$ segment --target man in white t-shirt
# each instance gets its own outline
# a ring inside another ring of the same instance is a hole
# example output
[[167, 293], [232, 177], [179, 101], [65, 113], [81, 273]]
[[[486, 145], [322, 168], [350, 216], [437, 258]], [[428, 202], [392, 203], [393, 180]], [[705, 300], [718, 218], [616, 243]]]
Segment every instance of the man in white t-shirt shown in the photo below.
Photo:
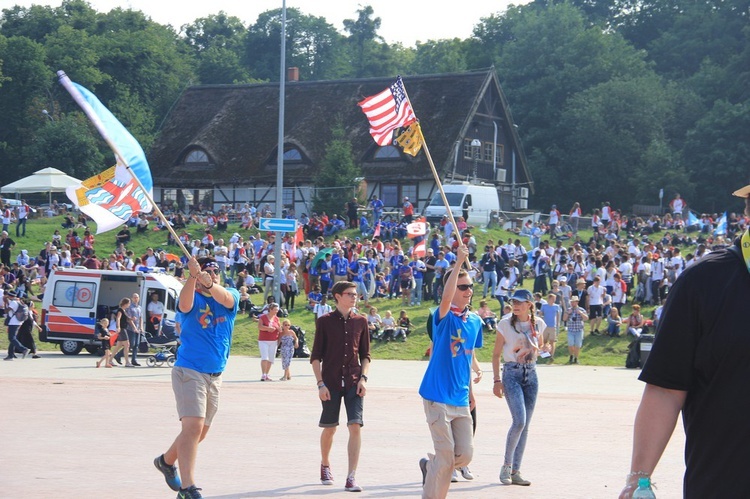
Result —
[[684, 210], [687, 206], [686, 202], [681, 198], [679, 193], [676, 193], [674, 199], [670, 203], [670, 207], [674, 215], [682, 215]]
[[[16, 237], [26, 236], [26, 225], [30, 210], [31, 210], [28, 204], [23, 199], [21, 204], [18, 208], [18, 212], [16, 228]], [[21, 234], [21, 228], [23, 229]]]
[[159, 299], [158, 293], [153, 293], [151, 296], [151, 300], [147, 307], [147, 314], [148, 320], [146, 324], [146, 328], [148, 332], [159, 334], [161, 330], [160, 326], [164, 313], [164, 305]]
[[12, 223], [13, 216], [13, 212], [9, 205], [5, 205], [2, 212], [2, 226], [3, 224], [2, 232], [8, 232], [10, 224]]
[[16, 316], [16, 312], [20, 307], [25, 306], [17, 296], [16, 290], [12, 290], [7, 293], [9, 301], [6, 313], [11, 315], [10, 317], [7, 328], [9, 344], [8, 349], [8, 355], [3, 359], [7, 361], [14, 360], [16, 351], [21, 354], [24, 360], [30, 351], [30, 350], [23, 346], [17, 338], [18, 331], [22, 322]]
[[593, 284], [587, 288], [587, 313], [589, 317], [590, 329], [591, 334], [596, 336], [600, 335], [599, 329], [598, 329], [602, 321], [604, 297], [607, 289], [600, 285], [601, 281], [600, 276], [595, 276], [593, 279]]
[[225, 283], [227, 279], [227, 274], [226, 272], [228, 264], [228, 260], [229, 250], [227, 246], [225, 246], [223, 238], [219, 238], [216, 244], [213, 249], [215, 259], [221, 273], [222, 283]]

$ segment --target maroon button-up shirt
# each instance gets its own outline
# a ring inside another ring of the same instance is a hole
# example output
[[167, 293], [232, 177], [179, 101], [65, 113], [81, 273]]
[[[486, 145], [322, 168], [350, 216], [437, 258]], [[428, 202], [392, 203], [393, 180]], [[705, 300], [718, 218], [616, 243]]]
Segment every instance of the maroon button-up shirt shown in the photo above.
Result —
[[341, 389], [348, 389], [358, 383], [361, 373], [361, 362], [365, 359], [371, 360], [367, 319], [363, 316], [351, 313], [347, 320], [337, 309], [332, 312], [319, 318], [316, 323], [316, 330], [310, 362], [318, 360], [322, 363], [322, 379], [330, 391]]

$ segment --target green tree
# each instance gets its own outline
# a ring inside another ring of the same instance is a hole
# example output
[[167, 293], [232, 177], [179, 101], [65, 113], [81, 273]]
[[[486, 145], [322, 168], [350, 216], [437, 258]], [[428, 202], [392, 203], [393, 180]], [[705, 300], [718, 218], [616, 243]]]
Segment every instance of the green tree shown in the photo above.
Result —
[[[324, 18], [305, 15], [295, 8], [288, 8], [287, 12], [286, 35], [286, 66], [299, 68], [301, 80], [321, 80], [337, 77], [343, 64], [341, 36]], [[261, 13], [256, 21], [249, 29], [246, 37], [243, 62], [249, 69], [251, 77], [261, 80], [278, 81], [280, 62], [281, 8]]]
[[190, 46], [194, 48], [198, 53], [211, 48], [225, 48], [238, 51], [241, 49], [242, 43], [247, 30], [242, 20], [234, 16], [229, 15], [222, 10], [218, 14], [196, 19], [193, 23], [182, 26], [182, 31]]
[[430, 74], [460, 72], [468, 70], [466, 53], [467, 43], [457, 38], [452, 39], [440, 40], [433, 40], [423, 43], [417, 42], [414, 59], [413, 72], [420, 74]]
[[54, 121], [49, 121], [37, 130], [33, 142], [24, 151], [24, 163], [31, 166], [28, 171], [16, 173], [19, 178], [45, 167], [53, 167], [79, 179], [85, 179], [108, 168], [114, 164], [114, 158], [110, 150], [106, 155], [101, 152], [106, 146], [96, 130], [91, 125], [87, 117], [81, 113], [72, 113], [57, 117]]
[[44, 107], [39, 101], [46, 101], [47, 93], [52, 80], [52, 74], [44, 64], [45, 54], [43, 46], [25, 37], [13, 36], [0, 45], [0, 58], [3, 62], [3, 74], [5, 78], [0, 96], [0, 115], [2, 119], [0, 126], [0, 144], [4, 145], [0, 151], [0, 181], [5, 182], [12, 176], [14, 181], [19, 171], [24, 171], [26, 167], [23, 162], [23, 149], [30, 144], [33, 138], [33, 130], [45, 119], [41, 112]]
[[695, 129], [688, 134], [683, 153], [686, 166], [695, 185], [695, 201], [690, 204], [706, 212], [733, 211], [742, 211], [742, 202], [730, 194], [749, 182], [747, 159], [750, 155], [750, 143], [747, 132], [750, 128], [750, 101], [734, 104], [720, 99], [697, 123]]
[[313, 203], [314, 209], [318, 212], [324, 211], [329, 214], [341, 212], [345, 202], [353, 193], [362, 174], [361, 170], [354, 160], [351, 145], [347, 140], [343, 125], [340, 120], [333, 126], [331, 140], [327, 145], [325, 155], [322, 161], [319, 173], [315, 179], [316, 193]]

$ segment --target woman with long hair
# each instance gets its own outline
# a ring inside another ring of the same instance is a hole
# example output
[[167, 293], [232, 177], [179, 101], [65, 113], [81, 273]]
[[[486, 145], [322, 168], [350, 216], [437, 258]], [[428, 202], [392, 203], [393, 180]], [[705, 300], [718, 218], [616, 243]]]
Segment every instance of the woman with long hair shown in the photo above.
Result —
[[[547, 327], [543, 320], [535, 316], [535, 308], [532, 293], [525, 289], [517, 289], [509, 300], [512, 306], [512, 314], [498, 322], [496, 340], [492, 360], [494, 378], [493, 393], [501, 399], [505, 396], [512, 418], [512, 422], [507, 435], [504, 460], [499, 479], [504, 484], [528, 486], [531, 482], [521, 477], [520, 470], [530, 424], [538, 394], [538, 380], [536, 370], [536, 360], [539, 352], [541, 333]], [[502, 374], [500, 370], [501, 357], [504, 361]]]

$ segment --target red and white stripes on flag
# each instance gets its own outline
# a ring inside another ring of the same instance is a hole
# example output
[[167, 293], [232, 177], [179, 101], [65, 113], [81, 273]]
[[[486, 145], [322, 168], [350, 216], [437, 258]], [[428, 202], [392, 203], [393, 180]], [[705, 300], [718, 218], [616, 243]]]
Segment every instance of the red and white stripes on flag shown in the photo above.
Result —
[[424, 257], [426, 254], [426, 240], [423, 240], [419, 242], [413, 247], [412, 256], [414, 258]]
[[417, 120], [407, 96], [401, 76], [388, 88], [377, 94], [366, 98], [358, 103], [369, 120], [370, 126], [370, 133], [378, 145], [385, 146], [392, 143], [393, 131], [399, 128], [408, 126]]

